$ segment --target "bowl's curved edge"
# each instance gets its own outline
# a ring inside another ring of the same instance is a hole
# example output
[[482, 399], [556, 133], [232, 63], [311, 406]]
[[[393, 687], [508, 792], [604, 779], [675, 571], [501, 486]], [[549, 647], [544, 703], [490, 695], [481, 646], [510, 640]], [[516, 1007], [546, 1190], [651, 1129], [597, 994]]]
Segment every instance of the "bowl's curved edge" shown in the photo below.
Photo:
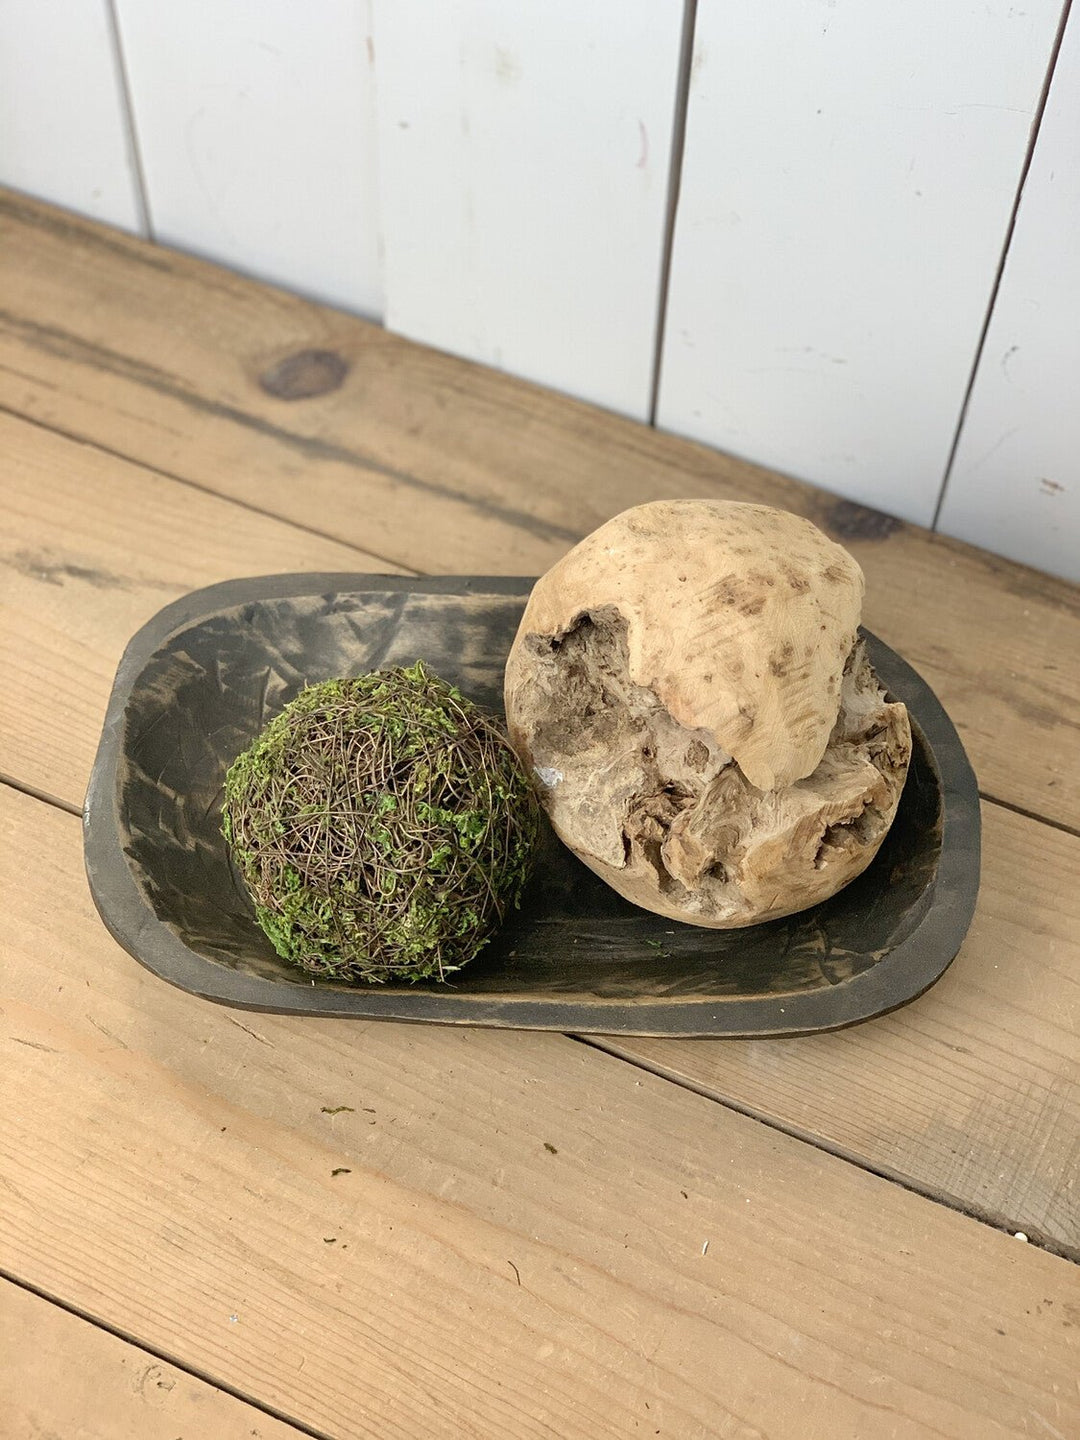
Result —
[[933, 691], [908, 663], [867, 631], [872, 662], [889, 689], [904, 700], [925, 735], [943, 783], [943, 829], [934, 900], [913, 933], [872, 967], [828, 990], [723, 1001], [637, 1002], [591, 1000], [586, 1003], [439, 992], [290, 986], [289, 1003], [283, 1003], [280, 983], [220, 966], [193, 951], [154, 914], [134, 880], [120, 841], [117, 776], [125, 710], [134, 684], [152, 654], [173, 634], [226, 608], [252, 601], [368, 589], [528, 596], [533, 578], [383, 575], [341, 572], [277, 575], [224, 582], [192, 592], [162, 609], [132, 637], [119, 663], [84, 804], [84, 859], [91, 895], [104, 925], [117, 942], [152, 973], [201, 998], [254, 1011], [632, 1036], [745, 1037], [789, 1036], [842, 1028], [893, 1010], [923, 994], [942, 975], [957, 953], [973, 917], [979, 886], [980, 814], [976, 779], [956, 730]]

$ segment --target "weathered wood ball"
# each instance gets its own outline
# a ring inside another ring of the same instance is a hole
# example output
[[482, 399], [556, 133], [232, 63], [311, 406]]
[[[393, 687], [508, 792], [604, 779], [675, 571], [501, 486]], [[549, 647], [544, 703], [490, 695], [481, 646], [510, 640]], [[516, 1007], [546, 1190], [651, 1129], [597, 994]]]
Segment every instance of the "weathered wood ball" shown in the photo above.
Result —
[[667, 917], [716, 928], [738, 927], [793, 913], [823, 901], [861, 873], [875, 856], [896, 813], [912, 750], [905, 705], [887, 696], [870, 665], [858, 633], [864, 580], [855, 558], [801, 516], [758, 505], [705, 499], [646, 503], [618, 515], [583, 540], [536, 583], [507, 662], [505, 699], [511, 739], [532, 775], [556, 832], [580, 858], [628, 900]]

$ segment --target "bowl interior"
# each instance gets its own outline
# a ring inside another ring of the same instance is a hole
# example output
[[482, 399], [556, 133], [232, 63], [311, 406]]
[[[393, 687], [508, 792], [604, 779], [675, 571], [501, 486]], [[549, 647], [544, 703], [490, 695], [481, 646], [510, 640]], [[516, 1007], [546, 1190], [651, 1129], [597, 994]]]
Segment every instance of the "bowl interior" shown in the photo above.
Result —
[[[279, 982], [283, 989], [312, 986], [311, 979], [280, 960], [256, 924], [249, 899], [230, 861], [220, 829], [222, 789], [226, 768], [275, 714], [308, 683], [422, 659], [467, 695], [501, 714], [502, 669], [524, 605], [528, 581], [517, 594], [451, 593], [378, 589], [261, 599], [225, 608], [178, 630], [157, 649], [135, 680], [126, 705], [117, 774], [118, 825], [132, 876], [153, 912], [189, 949], [211, 964]], [[520, 910], [485, 951], [453, 981], [457, 994], [603, 997], [625, 1000], [770, 997], [834, 987], [873, 966], [916, 930], [932, 901], [942, 841], [942, 781], [932, 753], [913, 713], [914, 754], [898, 814], [880, 853], [864, 874], [827, 902], [798, 915], [736, 932], [708, 930], [655, 917], [623, 901], [547, 833], [538, 870]], [[871, 659], [877, 665], [891, 653], [868, 635]], [[346, 988], [319, 981], [320, 990]]]

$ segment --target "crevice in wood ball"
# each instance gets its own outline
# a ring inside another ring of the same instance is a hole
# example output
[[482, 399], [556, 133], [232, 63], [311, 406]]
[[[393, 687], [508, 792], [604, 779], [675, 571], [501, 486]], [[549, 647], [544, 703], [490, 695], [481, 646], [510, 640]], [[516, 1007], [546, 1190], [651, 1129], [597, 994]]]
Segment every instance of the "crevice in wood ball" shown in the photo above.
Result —
[[580, 857], [630, 899], [672, 916], [704, 924], [732, 926], [790, 913], [821, 900], [862, 871], [876, 852], [895, 812], [911, 749], [905, 707], [888, 702], [858, 641], [847, 658], [839, 688], [837, 717], [823, 758], [812, 774], [781, 789], [764, 791], [753, 786], [708, 730], [685, 728], [673, 719], [651, 688], [630, 681], [627, 623], [616, 607], [599, 607], [579, 613], [565, 633], [526, 638], [532, 658], [528, 686], [517, 707], [525, 722], [516, 740], [527, 757], [555, 829]]

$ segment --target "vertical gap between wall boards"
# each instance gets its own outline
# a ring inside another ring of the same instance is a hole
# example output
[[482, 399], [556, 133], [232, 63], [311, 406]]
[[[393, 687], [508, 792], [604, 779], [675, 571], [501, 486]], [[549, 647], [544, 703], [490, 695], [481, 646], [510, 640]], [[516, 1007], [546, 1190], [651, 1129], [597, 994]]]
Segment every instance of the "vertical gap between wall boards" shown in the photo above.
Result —
[[950, 448], [930, 528], [937, 530], [969, 408], [1016, 226], [1023, 195], [1038, 139], [1073, 0], [1065, 0], [1051, 52], [1043, 85], [1032, 122], [1027, 149], [1013, 200], [1012, 207], [973, 361]]
[[654, 348], [648, 422], [652, 427], [656, 424], [676, 219], [684, 151], [694, 46], [697, 0], [685, 0], [676, 87], [665, 221], [659, 276]]
[[120, 94], [129, 164], [135, 189], [138, 218], [143, 239], [155, 240], [150, 212], [148, 191], [138, 136], [133, 99], [123, 45], [116, 0], [104, 0], [113, 53], [115, 71]]

